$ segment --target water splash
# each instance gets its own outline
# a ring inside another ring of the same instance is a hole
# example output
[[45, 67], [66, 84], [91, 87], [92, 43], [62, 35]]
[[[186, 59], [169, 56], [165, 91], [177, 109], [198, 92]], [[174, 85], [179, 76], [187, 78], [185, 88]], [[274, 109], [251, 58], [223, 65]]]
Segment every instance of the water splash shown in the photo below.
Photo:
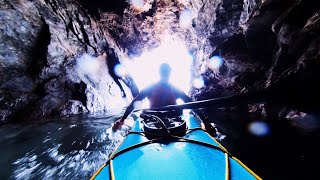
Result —
[[3, 140], [0, 145], [0, 153], [6, 155], [6, 158], [1, 158], [0, 163], [1, 167], [7, 166], [7, 168], [0, 168], [1, 177], [5, 177], [5, 179], [15, 179], [19, 180], [26, 179], [89, 179], [100, 166], [107, 162], [109, 155], [122, 140], [127, 132], [132, 126], [132, 120], [128, 119], [122, 129], [112, 136], [110, 130], [111, 124], [118, 118], [115, 116], [103, 117], [95, 116], [84, 119], [79, 119], [75, 121], [70, 118], [65, 121], [57, 121], [26, 126], [19, 125], [12, 127], [12, 130], [5, 131], [1, 130], [0, 134], [6, 133], [9, 136], [3, 136]]

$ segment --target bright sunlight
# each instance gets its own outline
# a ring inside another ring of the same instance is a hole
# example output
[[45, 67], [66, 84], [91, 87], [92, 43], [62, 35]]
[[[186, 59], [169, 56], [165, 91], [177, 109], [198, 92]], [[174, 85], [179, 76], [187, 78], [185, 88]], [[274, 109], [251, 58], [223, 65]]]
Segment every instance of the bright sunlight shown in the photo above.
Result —
[[140, 90], [158, 81], [160, 77], [159, 76], [159, 68], [161, 63], [167, 63], [171, 66], [172, 70], [171, 74], [170, 81], [173, 85], [187, 93], [189, 92], [191, 85], [191, 67], [193, 59], [188, 50], [184, 42], [170, 39], [165, 41], [157, 48], [143, 54], [139, 57], [132, 58], [133, 61], [128, 61], [124, 64], [125, 68], [128, 72], [132, 76]]

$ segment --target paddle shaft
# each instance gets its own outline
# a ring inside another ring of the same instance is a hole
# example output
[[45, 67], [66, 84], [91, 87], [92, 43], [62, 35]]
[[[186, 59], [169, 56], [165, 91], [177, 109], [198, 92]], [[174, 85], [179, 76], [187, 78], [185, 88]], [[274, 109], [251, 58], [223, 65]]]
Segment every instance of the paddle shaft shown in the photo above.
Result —
[[[160, 107], [148, 109], [149, 110], [154, 110], [158, 111], [163, 110], [167, 110], [188, 109], [194, 109], [210, 107], [219, 107], [234, 106], [243, 104], [247, 104], [261, 102], [265, 101], [269, 96], [269, 94], [266, 90], [261, 92], [254, 92], [224, 97], [205, 100], [197, 101], [190, 102], [178, 105], [171, 105]], [[135, 109], [134, 112], [142, 110], [147, 110], [145, 109]]]

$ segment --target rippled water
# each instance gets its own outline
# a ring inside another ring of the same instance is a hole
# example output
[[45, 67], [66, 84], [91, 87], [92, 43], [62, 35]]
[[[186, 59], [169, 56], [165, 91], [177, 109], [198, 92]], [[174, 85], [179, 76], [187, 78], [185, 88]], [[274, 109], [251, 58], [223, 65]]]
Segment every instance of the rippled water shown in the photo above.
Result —
[[46, 120], [45, 122], [13, 125], [7, 125], [0, 128], [0, 156], [0, 179], [89, 179], [96, 170], [108, 160], [108, 156], [119, 142], [123, 139], [123, 136], [130, 127], [126, 125], [123, 130], [113, 134], [110, 130], [111, 125], [115, 120], [119, 118], [119, 112], [115, 112], [107, 115], [98, 115], [76, 116], [67, 118]]

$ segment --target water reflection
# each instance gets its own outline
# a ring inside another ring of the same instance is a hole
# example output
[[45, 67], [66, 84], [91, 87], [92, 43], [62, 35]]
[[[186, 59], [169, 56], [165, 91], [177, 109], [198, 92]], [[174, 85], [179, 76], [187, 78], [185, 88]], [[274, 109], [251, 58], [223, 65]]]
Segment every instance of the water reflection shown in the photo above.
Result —
[[58, 119], [49, 120], [45, 122], [28, 124], [8, 125], [0, 128], [0, 152], [1, 156], [0, 161], [0, 179], [87, 179], [102, 165], [108, 160], [108, 156], [119, 142], [122, 140], [121, 138], [129, 128], [125, 128], [116, 135], [110, 133], [111, 124], [119, 118], [116, 114], [107, 116], [94, 114], [93, 116], [77, 116], [56, 120]]

